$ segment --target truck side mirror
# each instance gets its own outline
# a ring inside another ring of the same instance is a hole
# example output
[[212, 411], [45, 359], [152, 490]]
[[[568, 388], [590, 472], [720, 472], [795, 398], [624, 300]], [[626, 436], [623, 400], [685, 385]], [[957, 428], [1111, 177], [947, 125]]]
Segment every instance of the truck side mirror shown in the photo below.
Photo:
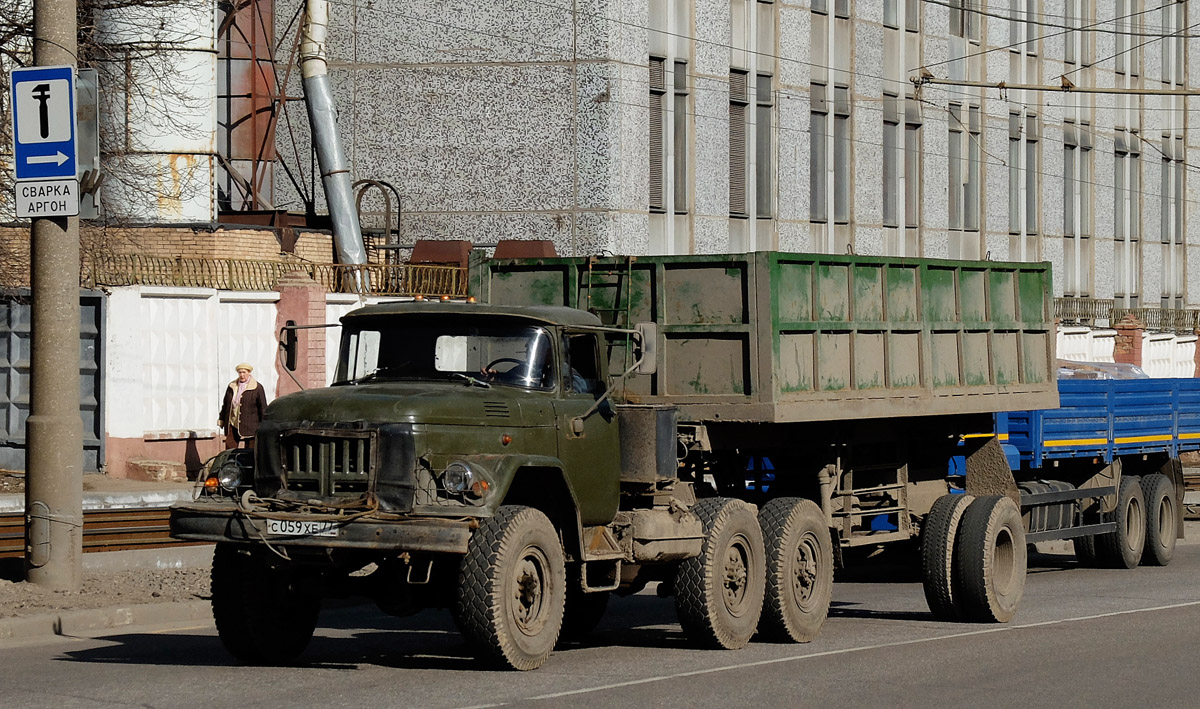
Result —
[[644, 322], [636, 324], [635, 328], [639, 335], [641, 350], [640, 362], [637, 370], [638, 374], [649, 375], [656, 373], [657, 369], [657, 323], [651, 322]]
[[297, 362], [298, 338], [294, 320], [287, 320], [285, 326], [282, 330], [281, 334], [280, 345], [283, 351], [285, 368], [290, 371], [296, 371]]

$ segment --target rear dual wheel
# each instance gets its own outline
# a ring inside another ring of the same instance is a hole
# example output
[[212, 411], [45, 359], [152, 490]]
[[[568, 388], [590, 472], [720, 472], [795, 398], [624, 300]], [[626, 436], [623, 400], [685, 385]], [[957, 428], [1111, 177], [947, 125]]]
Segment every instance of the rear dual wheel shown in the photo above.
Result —
[[928, 605], [935, 617], [942, 620], [965, 620], [977, 622], [1008, 622], [1014, 616], [1023, 595], [1027, 562], [1024, 528], [1019, 507], [1005, 495], [974, 498], [968, 495], [946, 495], [937, 500], [923, 523], [921, 542], [923, 584]]
[[766, 586], [763, 610], [758, 629], [764, 639], [785, 642], [809, 642], [817, 636], [827, 616], [832, 596], [833, 578], [833, 554], [830, 530], [819, 507], [812, 500], [797, 498], [777, 498], [765, 504], [758, 515], [766, 550]]

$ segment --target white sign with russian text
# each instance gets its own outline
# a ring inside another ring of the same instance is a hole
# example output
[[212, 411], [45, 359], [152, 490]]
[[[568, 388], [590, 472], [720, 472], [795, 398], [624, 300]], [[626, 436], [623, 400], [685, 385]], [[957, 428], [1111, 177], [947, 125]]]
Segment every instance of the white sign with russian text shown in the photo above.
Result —
[[79, 192], [78, 181], [74, 179], [18, 182], [15, 186], [16, 198], [16, 209], [18, 218], [31, 218], [61, 216], [76, 216], [79, 212]]

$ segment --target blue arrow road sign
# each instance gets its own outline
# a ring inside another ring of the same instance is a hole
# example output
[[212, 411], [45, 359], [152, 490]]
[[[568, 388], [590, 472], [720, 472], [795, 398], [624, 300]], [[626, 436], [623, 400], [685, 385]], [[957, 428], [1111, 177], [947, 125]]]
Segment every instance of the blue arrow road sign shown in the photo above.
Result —
[[63, 178], [75, 178], [77, 173], [75, 87], [74, 68], [69, 66], [18, 68], [11, 71], [12, 105], [15, 175], [17, 181]]

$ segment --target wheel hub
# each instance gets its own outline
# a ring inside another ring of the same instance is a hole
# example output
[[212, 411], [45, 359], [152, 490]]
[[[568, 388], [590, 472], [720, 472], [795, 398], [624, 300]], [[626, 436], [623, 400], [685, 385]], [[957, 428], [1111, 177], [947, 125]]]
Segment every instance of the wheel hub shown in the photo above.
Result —
[[723, 595], [726, 607], [731, 615], [740, 615], [744, 610], [749, 582], [747, 542], [741, 539], [737, 539], [732, 542], [726, 551], [723, 576]]
[[812, 539], [805, 537], [797, 546], [794, 552], [792, 562], [793, 573], [792, 584], [792, 590], [798, 602], [803, 605], [810, 599], [816, 585], [817, 575], [818, 555]]
[[546, 567], [536, 553], [529, 553], [519, 562], [512, 589], [512, 614], [517, 625], [523, 632], [535, 636], [545, 622], [544, 615], [546, 592], [546, 576], [544, 572]]

